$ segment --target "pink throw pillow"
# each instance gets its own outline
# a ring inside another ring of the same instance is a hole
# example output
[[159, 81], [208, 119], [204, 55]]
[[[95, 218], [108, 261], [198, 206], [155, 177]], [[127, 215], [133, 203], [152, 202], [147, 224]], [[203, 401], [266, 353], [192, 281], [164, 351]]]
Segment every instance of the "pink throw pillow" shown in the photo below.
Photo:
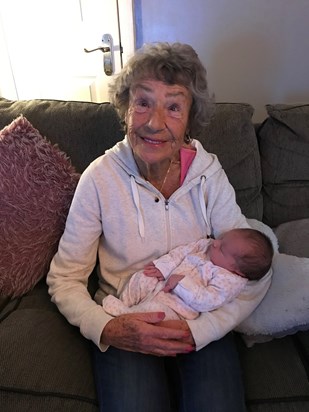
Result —
[[57, 146], [53, 145], [44, 138], [40, 134], [25, 117], [20, 116], [0, 132], [0, 296], [13, 297], [21, 296], [33, 288], [37, 282], [47, 274], [52, 257], [56, 253], [59, 240], [63, 232], [67, 215], [79, 177], [66, 155]]

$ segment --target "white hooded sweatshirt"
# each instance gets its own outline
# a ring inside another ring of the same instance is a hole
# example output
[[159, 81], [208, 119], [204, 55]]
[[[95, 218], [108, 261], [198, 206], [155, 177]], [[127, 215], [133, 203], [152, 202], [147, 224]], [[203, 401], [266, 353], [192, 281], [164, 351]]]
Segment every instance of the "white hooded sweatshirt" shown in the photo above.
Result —
[[[207, 153], [198, 141], [192, 141], [197, 152], [181, 187], [166, 200], [160, 192], [140, 175], [128, 139], [126, 138], [93, 162], [82, 175], [74, 196], [58, 251], [53, 259], [47, 279], [52, 300], [71, 324], [79, 327], [81, 332], [86, 338], [91, 339], [102, 351], [107, 348], [99, 342], [104, 326], [112, 317], [104, 312], [101, 302], [106, 295], [111, 293], [117, 296], [130, 275], [143, 268], [145, 264], [165, 254], [177, 246], [191, 242], [210, 235], [216, 237], [226, 231], [236, 227], [249, 227], [236, 202], [234, 190], [215, 155]], [[267, 292], [271, 279], [271, 271], [263, 279], [248, 283], [243, 292], [233, 301], [214, 311], [201, 314], [199, 318], [188, 322], [192, 334], [198, 350], [213, 341], [221, 338], [246, 318], [257, 306]], [[99, 257], [99, 288], [93, 301], [87, 290], [88, 279]]]

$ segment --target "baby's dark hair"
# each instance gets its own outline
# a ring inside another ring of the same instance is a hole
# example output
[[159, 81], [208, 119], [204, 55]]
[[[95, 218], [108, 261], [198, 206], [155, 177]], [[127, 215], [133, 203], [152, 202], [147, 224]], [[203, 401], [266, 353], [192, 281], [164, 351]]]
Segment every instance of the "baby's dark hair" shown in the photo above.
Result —
[[270, 238], [263, 233], [257, 230], [248, 228], [244, 228], [240, 229], [236, 229], [243, 232], [250, 243], [252, 247], [252, 252], [242, 256], [236, 257], [236, 262], [241, 273], [242, 273], [250, 280], [258, 280], [262, 278], [270, 269], [274, 252], [273, 246]]

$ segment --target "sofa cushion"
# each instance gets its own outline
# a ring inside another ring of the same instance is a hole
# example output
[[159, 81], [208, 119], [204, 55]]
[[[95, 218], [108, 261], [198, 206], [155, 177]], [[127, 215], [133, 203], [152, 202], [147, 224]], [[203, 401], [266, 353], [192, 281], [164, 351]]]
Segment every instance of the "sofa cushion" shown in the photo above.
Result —
[[74, 412], [76, 411], [97, 412], [98, 410], [88, 342], [80, 334], [77, 328], [71, 327], [59, 313], [40, 309], [22, 309], [18, 308], [2, 320], [0, 330], [1, 351], [0, 386], [0, 397], [1, 411], [53, 411], [62, 410]]
[[263, 219], [267, 224], [273, 227], [288, 221], [302, 219], [308, 217], [309, 202], [309, 104], [303, 105], [267, 105], [268, 118], [261, 127], [258, 133], [259, 137], [263, 183], [264, 215]]
[[273, 229], [277, 237], [279, 245], [279, 252], [287, 254], [302, 257], [309, 257], [309, 218], [287, 222], [282, 224]]
[[253, 108], [249, 104], [231, 103], [216, 103], [215, 107], [215, 111], [210, 123], [204, 130], [199, 139], [207, 151], [217, 155], [231, 183], [235, 189], [237, 201], [242, 210], [243, 214], [247, 217], [262, 220], [262, 200], [261, 189], [262, 181], [261, 176], [259, 151], [254, 126], [251, 119], [253, 114]]
[[7, 125], [14, 119], [22, 114], [40, 131], [40, 133], [53, 143], [57, 143], [60, 149], [66, 153], [70, 158], [72, 163], [78, 172], [82, 172], [89, 164], [93, 160], [104, 153], [106, 149], [111, 147], [117, 142], [122, 140], [124, 133], [121, 127], [118, 116], [114, 108], [108, 103], [101, 103], [81, 102], [54, 100], [41, 100], [39, 99], [19, 101], [11, 101], [0, 97], [0, 129]]
[[0, 295], [12, 297], [20, 296], [28, 291], [47, 273], [50, 262], [57, 249], [58, 243], [64, 228], [66, 218], [79, 176], [75, 171], [64, 153], [44, 139], [25, 117], [20, 116], [0, 132], [0, 219], [1, 223], [0, 236], [0, 248], [1, 252], [0, 269]]
[[243, 374], [248, 412], [304, 412], [309, 410], [309, 382], [306, 368], [309, 360], [308, 353], [306, 359], [303, 353], [303, 347], [298, 339], [301, 335], [309, 337], [309, 334], [305, 332], [300, 332], [296, 335], [283, 338], [264, 343], [248, 348], [244, 345], [243, 341], [239, 339], [238, 345]]

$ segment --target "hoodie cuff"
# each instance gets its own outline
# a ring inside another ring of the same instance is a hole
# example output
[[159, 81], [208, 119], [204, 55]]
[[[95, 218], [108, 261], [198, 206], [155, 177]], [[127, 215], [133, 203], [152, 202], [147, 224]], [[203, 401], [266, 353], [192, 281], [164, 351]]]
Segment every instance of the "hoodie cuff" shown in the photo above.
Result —
[[106, 351], [109, 346], [101, 343], [101, 336], [104, 328], [109, 321], [113, 319], [113, 317], [107, 314], [100, 305], [95, 306], [84, 318], [81, 323], [80, 328], [81, 334], [86, 338], [93, 341], [102, 352]]

